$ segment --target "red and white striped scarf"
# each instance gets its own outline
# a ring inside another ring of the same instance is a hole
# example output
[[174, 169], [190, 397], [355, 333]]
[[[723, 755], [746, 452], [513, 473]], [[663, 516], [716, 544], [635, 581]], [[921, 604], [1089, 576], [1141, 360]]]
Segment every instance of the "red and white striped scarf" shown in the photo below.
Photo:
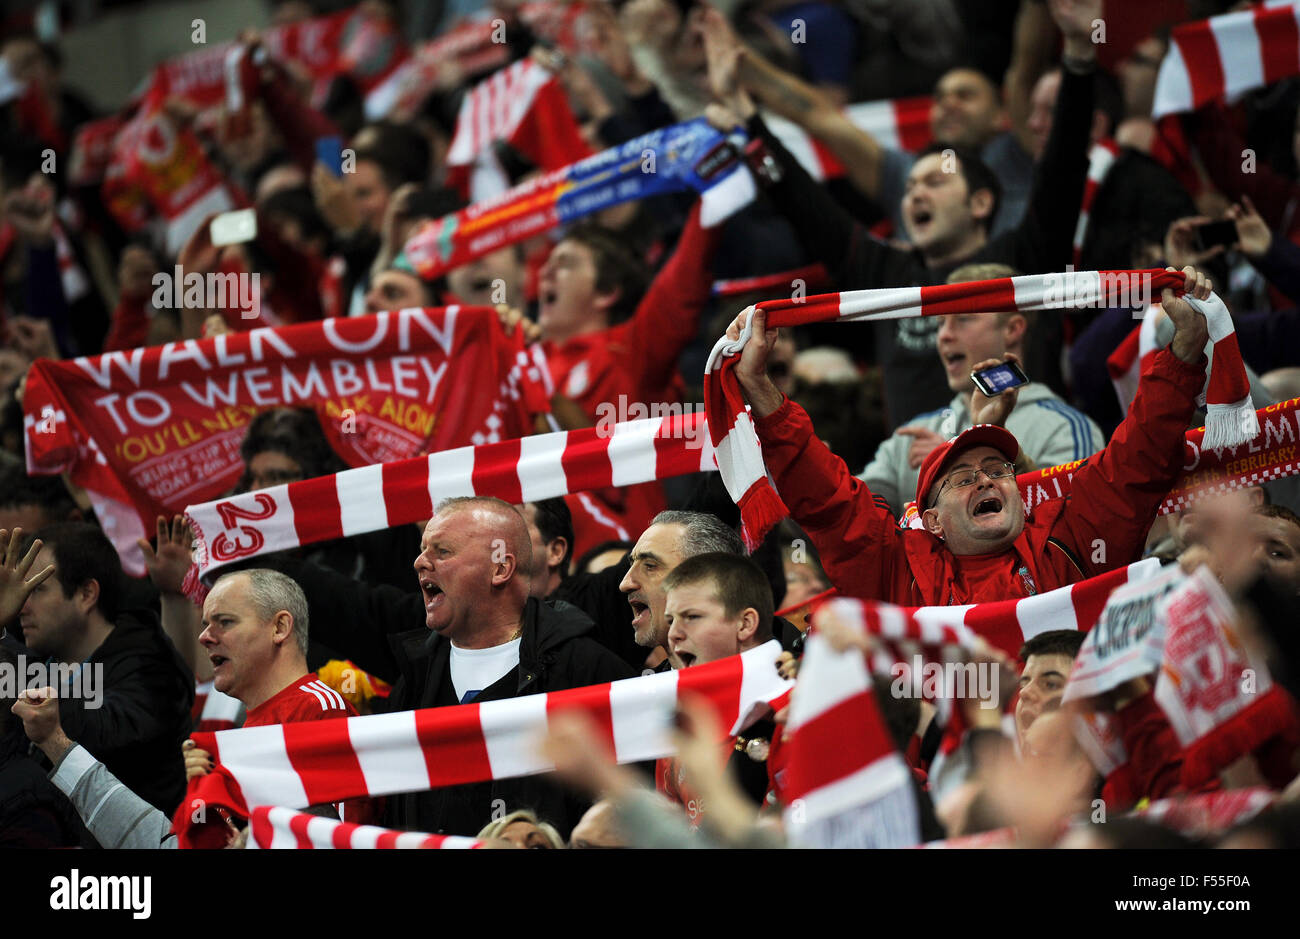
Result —
[[446, 158], [450, 180], [474, 203], [499, 195], [509, 188], [509, 182], [491, 150], [491, 144], [501, 139], [522, 153], [544, 171], [557, 170], [591, 155], [571, 111], [563, 86], [555, 75], [532, 59], [524, 58], [490, 76], [468, 92], [462, 102], [455, 133]]
[[213, 732], [238, 728], [245, 718], [245, 710], [242, 702], [215, 689], [213, 680], [209, 680], [196, 684], [194, 712], [196, 716], [195, 730], [202, 732]]
[[817, 262], [799, 268], [770, 274], [715, 280], [712, 286], [712, 294], [716, 297], [731, 297], [752, 292], [766, 293], [783, 289], [795, 290], [801, 283], [804, 288], [821, 286], [828, 280], [829, 274], [824, 265]]
[[[928, 96], [856, 103], [846, 107], [843, 112], [853, 124], [873, 138], [885, 149], [915, 152], [929, 144], [933, 138], [930, 116], [933, 99]], [[795, 123], [773, 115], [765, 115], [764, 119], [771, 131], [814, 179], [822, 181], [845, 176], [845, 167], [827, 146]]]
[[[1162, 288], [1181, 289], [1184, 278], [1179, 272], [1144, 271], [1070, 272], [921, 287], [902, 287], [834, 293], [787, 300], [765, 301], [757, 305], [766, 311], [768, 329], [827, 321], [857, 322], [963, 313], [1061, 310], [1119, 304], [1115, 297], [1122, 290], [1126, 302], [1134, 297], [1157, 295]], [[758, 439], [733, 369], [752, 332], [752, 309], [739, 339], [720, 338], [710, 354], [704, 378], [704, 397], [720, 472], [729, 493], [741, 510], [747, 544], [753, 547], [788, 513], [767, 477]], [[1250, 440], [1258, 431], [1247, 379], [1229, 313], [1213, 293], [1207, 301], [1188, 301], [1206, 314], [1214, 362], [1207, 383], [1207, 446], [1231, 446]]]
[[779, 677], [775, 665], [781, 646], [774, 640], [739, 655], [692, 668], [568, 690], [495, 701], [340, 719], [272, 725], [191, 736], [218, 764], [214, 772], [194, 779], [174, 818], [181, 846], [189, 846], [192, 800], [201, 799], [209, 812], [220, 806], [247, 818], [253, 806], [269, 805], [298, 807], [543, 773], [554, 769], [540, 751], [551, 714], [584, 711], [601, 729], [606, 744], [619, 763], [640, 762], [673, 755], [672, 732], [680, 694], [695, 695], [707, 700], [732, 736], [766, 713], [794, 684]]
[[800, 668], [798, 691], [792, 696], [787, 726], [788, 740], [782, 747], [787, 755], [784, 782], [786, 836], [792, 846], [814, 848], [908, 848], [919, 841], [918, 811], [909, 767], [896, 749], [876, 700], [872, 677], [860, 652], [853, 648], [837, 654], [823, 637], [815, 634], [809, 638]]
[[1030, 597], [964, 605], [911, 607], [845, 598], [830, 599], [824, 606], [882, 641], [883, 654], [872, 667], [887, 672], [892, 661], [905, 661], [916, 653], [933, 662], [969, 655], [978, 636], [1015, 659], [1023, 643], [1044, 632], [1064, 629], [1088, 631], [1096, 623], [1112, 591], [1118, 587], [1148, 580], [1161, 570], [1157, 558], [1147, 558], [1122, 568]]
[[1300, 10], [1289, 3], [1268, 4], [1180, 25], [1173, 30], [1171, 43], [1157, 77], [1152, 116], [1157, 120], [1167, 115], [1194, 110], [1211, 101], [1268, 85], [1300, 73], [1300, 26], [1296, 23]]
[[1110, 355], [1107, 360], [1107, 368], [1118, 399], [1124, 410], [1128, 408], [1136, 394], [1140, 376], [1158, 350], [1156, 338], [1159, 304], [1152, 304], [1139, 323]]
[[204, 579], [236, 557], [219, 545], [255, 546], [236, 555], [243, 558], [427, 519], [440, 499], [465, 495], [496, 496], [514, 504], [609, 487], [622, 487], [715, 468], [715, 460], [702, 414], [692, 413], [533, 436], [436, 452], [427, 456], [362, 467], [323, 477], [280, 485], [188, 507], [185, 512], [194, 532], [196, 562]]
[[282, 807], [259, 806], [252, 810], [247, 845], [248, 849], [476, 849], [484, 844], [475, 837], [437, 835], [420, 832], [398, 831], [370, 825], [347, 823]]
[[1112, 140], [1108, 138], [1093, 143], [1089, 153], [1089, 167], [1073, 242], [1073, 262], [1076, 267], [1080, 266], [1082, 250], [1090, 217], [1091, 210], [1097, 194], [1119, 154], [1121, 148]]

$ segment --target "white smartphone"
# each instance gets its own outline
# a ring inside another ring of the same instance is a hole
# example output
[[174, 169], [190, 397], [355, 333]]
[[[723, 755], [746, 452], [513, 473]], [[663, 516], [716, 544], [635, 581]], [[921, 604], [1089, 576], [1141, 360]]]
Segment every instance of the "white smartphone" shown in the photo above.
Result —
[[213, 246], [219, 247], [243, 243], [254, 240], [257, 236], [256, 209], [249, 208], [220, 214], [213, 219], [210, 225], [210, 236]]

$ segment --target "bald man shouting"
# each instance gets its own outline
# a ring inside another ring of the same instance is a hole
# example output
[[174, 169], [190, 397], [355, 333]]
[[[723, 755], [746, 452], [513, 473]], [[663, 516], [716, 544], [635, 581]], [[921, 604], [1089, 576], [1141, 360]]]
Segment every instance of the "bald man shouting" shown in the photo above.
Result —
[[[387, 637], [401, 675], [390, 698], [390, 710], [423, 708], [497, 700], [609, 682], [637, 674], [628, 665], [588, 636], [594, 623], [577, 608], [561, 602], [547, 604], [529, 596], [533, 564], [531, 540], [525, 519], [515, 507], [496, 498], [452, 498], [439, 503], [423, 534], [420, 553], [414, 565], [425, 608], [425, 627]], [[452, 787], [390, 798], [387, 822], [396, 827], [471, 836], [498, 813], [530, 806], [566, 834], [587, 808], [542, 778], [528, 777]]]

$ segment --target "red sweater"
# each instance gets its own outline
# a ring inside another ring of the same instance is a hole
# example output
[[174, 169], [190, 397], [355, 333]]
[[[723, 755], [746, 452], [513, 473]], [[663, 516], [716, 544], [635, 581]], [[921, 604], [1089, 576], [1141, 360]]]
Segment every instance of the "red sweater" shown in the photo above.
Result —
[[1194, 399], [1204, 380], [1204, 361], [1186, 365], [1165, 348], [1153, 358], [1124, 422], [1117, 428], [1109, 444], [1074, 474], [1073, 496], [1038, 505], [1012, 547], [996, 555], [955, 557], [938, 538], [923, 530], [901, 530], [888, 507], [876, 502], [867, 486], [816, 437], [806, 412], [787, 399], [775, 413], [755, 422], [767, 466], [792, 517], [813, 538], [832, 584], [847, 596], [911, 606], [961, 604], [1018, 598], [1028, 594], [1019, 570], [1024, 566], [1040, 593], [1118, 568], [1138, 559], [1158, 507], [1182, 469], [1184, 433], [1194, 410]]

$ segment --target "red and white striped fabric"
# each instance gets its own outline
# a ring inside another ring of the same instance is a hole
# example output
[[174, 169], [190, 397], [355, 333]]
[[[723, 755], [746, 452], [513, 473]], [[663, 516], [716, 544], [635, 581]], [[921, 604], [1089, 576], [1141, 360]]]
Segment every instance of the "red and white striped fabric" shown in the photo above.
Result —
[[491, 75], [468, 92], [462, 102], [455, 132], [446, 160], [451, 180], [473, 202], [480, 202], [501, 194], [509, 188], [509, 181], [491, 151], [491, 144], [501, 139], [525, 155], [543, 171], [561, 169], [592, 154], [582, 138], [561, 83], [551, 72], [527, 57]]
[[1191, 837], [1200, 838], [1219, 834], [1253, 817], [1276, 801], [1279, 794], [1265, 787], [1254, 787], [1213, 792], [1155, 801], [1131, 814], [1180, 831]]
[[427, 519], [438, 501], [455, 496], [496, 496], [514, 504], [607, 487], [620, 487], [717, 468], [703, 415], [696, 412], [685, 415], [645, 419], [571, 431], [539, 435], [442, 451], [427, 456], [356, 468], [335, 474], [273, 487], [187, 507], [186, 514], [196, 538], [195, 557], [204, 580], [226, 563], [213, 557], [212, 540], [222, 536], [255, 549], [239, 555], [240, 559], [330, 539], [344, 537]]
[[1089, 168], [1073, 242], [1073, 262], [1076, 267], [1080, 264], [1081, 254], [1093, 203], [1100, 188], [1119, 154], [1119, 146], [1112, 140], [1107, 138], [1093, 143], [1089, 153]]
[[800, 268], [769, 274], [729, 279], [714, 280], [712, 287], [712, 294], [717, 297], [730, 297], [751, 292], [768, 292], [781, 289], [795, 290], [802, 283], [805, 294], [807, 287], [818, 287], [825, 283], [829, 276], [825, 266], [818, 262]]
[[[932, 98], [928, 96], [856, 103], [845, 107], [845, 114], [853, 124], [871, 136], [885, 149], [913, 152], [920, 150], [933, 140], [930, 118]], [[845, 174], [844, 166], [824, 144], [794, 123], [778, 116], [764, 114], [764, 121], [772, 132], [813, 178], [819, 181], [841, 177]]]
[[712, 706], [720, 722], [733, 736], [770, 710], [769, 703], [782, 697], [794, 684], [779, 677], [774, 665], [782, 649], [775, 640], [738, 655], [692, 668], [568, 690], [504, 700], [332, 720], [272, 725], [191, 736], [199, 748], [207, 750], [218, 765], [216, 772], [191, 780], [189, 794], [177, 814], [177, 831], [183, 842], [192, 798], [202, 798], [209, 807], [224, 806], [247, 818], [252, 806], [267, 805], [299, 807], [549, 772], [554, 767], [540, 752], [551, 714], [584, 711], [602, 730], [605, 743], [620, 763], [640, 762], [673, 755], [673, 720], [681, 694], [701, 697]]
[[[1156, 607], [1162, 629], [1163, 658], [1154, 695], [1183, 747], [1180, 781], [1189, 790], [1215, 777], [1218, 772], [1275, 736], [1295, 726], [1289, 696], [1273, 684], [1266, 662], [1244, 641], [1237, 628], [1235, 606], [1208, 567], [1202, 565]], [[1249, 686], [1242, 678], [1250, 675]]]
[[195, 699], [195, 706], [198, 716], [195, 727], [199, 732], [213, 732], [238, 728], [245, 718], [245, 709], [242, 702], [215, 689], [213, 681], [210, 680], [196, 684]]
[[420, 832], [398, 831], [375, 826], [347, 823], [282, 807], [259, 806], [253, 809], [249, 824], [248, 849], [477, 849], [484, 843], [472, 837], [436, 835]]
[[[764, 301], [756, 307], [765, 311], [767, 329], [821, 322], [859, 322], [961, 313], [1066, 310], [1086, 307], [1132, 305], [1167, 288], [1181, 290], [1183, 274], [1158, 270], [1050, 273], [935, 286], [888, 288], [824, 294], [805, 298]], [[753, 549], [788, 512], [767, 477], [758, 439], [733, 369], [752, 332], [752, 307], [738, 339], [719, 338], [709, 357], [704, 378], [705, 403], [720, 472], [729, 493], [741, 510], [747, 544]], [[1207, 446], [1220, 447], [1242, 444], [1259, 431], [1249, 393], [1249, 386], [1229, 313], [1216, 294], [1205, 301], [1187, 300], [1205, 314], [1208, 323], [1213, 362], [1207, 384]]]
[[1158, 351], [1156, 336], [1160, 307], [1159, 303], [1154, 303], [1145, 312], [1142, 320], [1110, 355], [1107, 360], [1107, 368], [1118, 399], [1125, 412], [1135, 396], [1141, 373], [1145, 370], [1150, 360]]
[[1024, 642], [1044, 632], [1065, 629], [1088, 631], [1096, 623], [1111, 592], [1119, 586], [1148, 580], [1161, 570], [1157, 558], [1147, 558], [1120, 569], [1030, 597], [975, 604], [910, 608], [845, 598], [830, 599], [822, 608], [834, 612], [859, 628], [884, 640], [885, 651], [873, 667], [887, 673], [892, 661], [905, 660], [918, 653], [935, 661], [965, 659], [974, 648], [976, 636], [1015, 658]]
[[1284, 3], [1272, 3], [1180, 25], [1173, 30], [1171, 43], [1158, 75], [1153, 104], [1152, 118], [1194, 110], [1211, 101], [1268, 85], [1300, 73], [1300, 26], [1297, 21], [1300, 10], [1289, 1]]
[[964, 608], [954, 607], [905, 608], [891, 604], [845, 598], [833, 598], [818, 606], [813, 628], [826, 616], [834, 617], [875, 638], [880, 641], [871, 662], [872, 671], [888, 675], [897, 662], [909, 663], [918, 654], [925, 662], [965, 661], [976, 650], [976, 634], [965, 625], [960, 616], [945, 615], [944, 610]]
[[821, 635], [810, 636], [800, 668], [798, 693], [792, 697], [787, 726], [784, 823], [790, 845], [808, 848], [897, 848], [914, 846], [919, 840], [918, 814], [910, 770], [895, 746], [875, 698], [873, 681], [860, 652], [853, 648], [837, 654]]

